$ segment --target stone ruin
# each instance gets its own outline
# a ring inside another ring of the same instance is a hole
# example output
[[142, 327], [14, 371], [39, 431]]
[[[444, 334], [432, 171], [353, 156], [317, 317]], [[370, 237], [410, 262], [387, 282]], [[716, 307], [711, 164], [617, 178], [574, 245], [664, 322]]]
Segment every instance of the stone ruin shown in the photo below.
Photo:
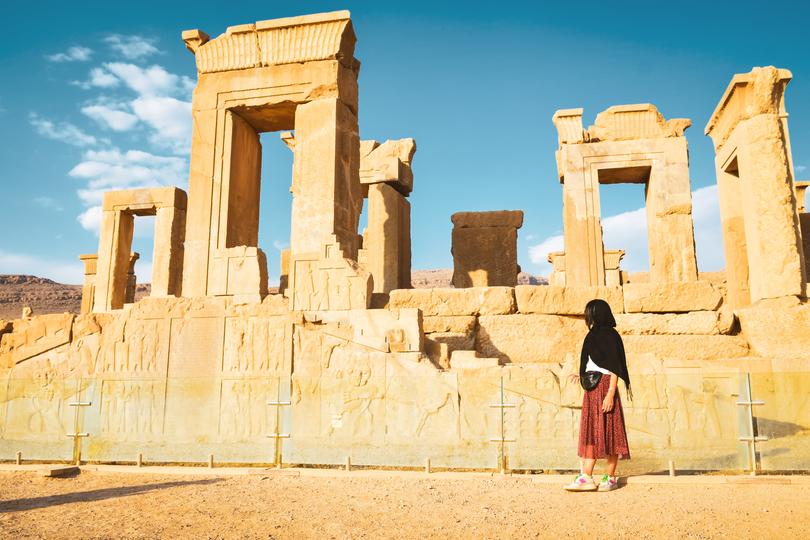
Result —
[[[411, 289], [410, 194], [414, 187], [415, 140], [363, 141], [358, 130], [358, 72], [354, 27], [346, 11], [235, 25], [214, 39], [198, 29], [181, 34], [197, 63], [198, 79], [192, 102], [193, 135], [187, 195], [180, 187], [107, 192], [97, 254], [86, 255], [82, 314], [30, 316], [0, 323], [0, 459], [77, 460], [100, 462], [191, 462], [343, 464], [421, 467], [426, 459], [438, 467], [576, 468], [575, 444], [582, 390], [565, 378], [576, 371], [586, 301], [600, 297], [612, 305], [625, 343], [636, 396], [625, 413], [634, 458], [655, 467], [671, 459], [691, 468], [735, 468], [738, 448], [736, 418], [741, 375], [771, 377], [757, 389], [766, 404], [759, 413], [805, 429], [810, 427], [807, 372], [810, 365], [810, 306], [806, 299], [809, 222], [803, 199], [808, 182], [795, 182], [783, 95], [791, 73], [770, 66], [734, 76], [705, 130], [715, 146], [727, 271], [701, 274], [695, 252], [686, 130], [692, 121], [665, 118], [651, 104], [611, 106], [584, 130], [581, 109], [559, 110], [551, 119], [558, 132], [557, 166], [563, 194], [565, 251], [548, 255], [554, 269], [549, 285], [517, 285], [517, 234], [524, 218], [521, 211], [461, 212], [452, 216], [453, 289]], [[266, 257], [258, 244], [262, 154], [259, 133], [277, 131], [293, 153], [291, 239], [283, 258], [280, 292], [268, 294]], [[599, 185], [623, 182], [645, 184], [651, 267], [647, 278], [628, 281], [620, 266], [623, 250], [604, 250], [600, 220]], [[133, 220], [141, 215], [156, 215], [151, 296], [134, 303]], [[368, 198], [368, 228], [358, 232], [359, 215]]]

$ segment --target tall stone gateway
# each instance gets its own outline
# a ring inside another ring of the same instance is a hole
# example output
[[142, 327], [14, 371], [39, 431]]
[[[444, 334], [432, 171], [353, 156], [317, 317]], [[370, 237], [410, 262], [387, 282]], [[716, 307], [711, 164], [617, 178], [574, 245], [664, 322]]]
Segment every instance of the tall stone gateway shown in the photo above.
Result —
[[[290, 263], [293, 301], [307, 308], [313, 301], [309, 285], [315, 274], [332, 274], [332, 280], [351, 282], [355, 289], [366, 289], [367, 274], [355, 279], [353, 268], [343, 258], [356, 260], [358, 221], [363, 199], [359, 178], [358, 89], [359, 62], [353, 57], [356, 40], [348, 12], [338, 12], [273, 20], [229, 27], [225, 34], [213, 39], [200, 30], [184, 31], [183, 40], [196, 57], [198, 81], [192, 100], [193, 131], [186, 244], [187, 261], [183, 278], [183, 296], [230, 296], [259, 302], [266, 293], [266, 257], [258, 247], [261, 152], [259, 133], [295, 129]], [[365, 290], [357, 292], [353, 307], [365, 307]], [[335, 268], [317, 268], [319, 259], [338, 261]], [[332, 304], [349, 306], [347, 302], [330, 297]]]
[[729, 294], [729, 301], [736, 308], [762, 299], [804, 295], [807, 280], [794, 184], [794, 175], [784, 98], [785, 89], [792, 76], [789, 70], [765, 67], [734, 76], [705, 129], [714, 144]]
[[599, 185], [621, 183], [637, 183], [645, 185], [650, 269], [650, 282], [671, 283], [695, 281], [697, 276], [687, 145], [684, 132], [692, 123], [687, 119], [665, 120], [652, 104], [614, 106], [598, 114], [594, 125], [584, 131], [582, 123], [582, 109], [559, 110], [554, 114], [553, 121], [558, 131], [559, 149], [557, 153], [558, 174], [563, 187], [563, 211], [565, 246], [565, 277], [567, 285], [602, 286], [606, 283], [605, 258], [600, 213]]

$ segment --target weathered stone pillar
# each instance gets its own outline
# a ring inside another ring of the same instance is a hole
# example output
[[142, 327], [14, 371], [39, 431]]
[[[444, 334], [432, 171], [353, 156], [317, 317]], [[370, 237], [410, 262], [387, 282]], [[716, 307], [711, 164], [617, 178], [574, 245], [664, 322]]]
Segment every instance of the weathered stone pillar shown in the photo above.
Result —
[[791, 77], [790, 72], [772, 67], [753, 68], [750, 73], [735, 75], [705, 129], [715, 145], [718, 184], [726, 259], [729, 297], [734, 308], [763, 299], [805, 295], [806, 274], [792, 173], [787, 117], [784, 107], [784, 90]]
[[363, 246], [358, 261], [373, 275], [373, 293], [386, 294], [395, 289], [411, 288], [411, 259], [410, 204], [406, 198], [413, 189], [412, 159], [417, 148], [414, 139], [388, 140], [381, 145], [375, 141], [361, 141], [360, 181], [368, 191], [368, 226], [363, 235]]
[[354, 112], [338, 98], [316, 100], [297, 107], [295, 115], [295, 133], [292, 193], [293, 197], [291, 223], [291, 255], [294, 260], [297, 254], [319, 252], [332, 235], [336, 237], [345, 257], [355, 260], [357, 256], [357, 230], [363, 197], [359, 177], [359, 140], [357, 118]]
[[680, 283], [697, 281], [698, 275], [696, 256], [688, 159], [688, 150], [686, 138], [682, 136], [666, 138], [660, 145], [662, 153], [659, 159], [653, 159], [646, 187], [646, 205], [648, 229], [648, 243], [650, 278], [650, 283]]
[[183, 236], [185, 228], [185, 207], [165, 207], [157, 209], [156, 214], [152, 269], [151, 291], [150, 296], [160, 297], [169, 296], [180, 296], [182, 283], [183, 245]]
[[100, 312], [122, 308], [126, 299], [131, 247], [134, 228], [134, 215], [126, 211], [119, 211], [105, 208], [102, 213], [98, 257], [96, 288], [93, 311]]
[[494, 211], [492, 212], [460, 212], [452, 215], [451, 220], [454, 225], [452, 233], [452, 253], [454, 261], [453, 286], [457, 288], [492, 286], [516, 286], [519, 269], [517, 261], [517, 231], [523, 224], [523, 211]]
[[135, 265], [140, 256], [140, 254], [136, 252], [131, 252], [129, 259], [129, 264], [127, 274], [127, 280], [125, 298], [125, 303], [134, 303], [135, 299], [137, 280], [135, 272]]
[[794, 182], [797, 201], [797, 208], [800, 224], [800, 228], [805, 265], [805, 269], [806, 273], [810, 274], [810, 213], [807, 212], [806, 203], [806, 192], [808, 187], [810, 187], [810, 181]]
[[80, 314], [92, 313], [94, 300], [96, 275], [97, 271], [97, 262], [98, 258], [97, 254], [83, 254], [78, 257], [84, 264], [84, 278], [82, 290], [82, 297]]
[[409, 232], [410, 212], [410, 205], [406, 198], [389, 185], [380, 183], [369, 186], [368, 203], [368, 226], [363, 237], [363, 255], [360, 260], [361, 264], [372, 273], [374, 284], [373, 293], [387, 293], [395, 289], [410, 288], [410, 236]]
[[569, 145], [578, 145], [585, 142], [585, 132], [582, 126], [582, 108], [556, 111], [552, 119], [557, 128], [560, 147], [556, 153], [560, 181], [563, 185], [563, 220], [565, 255], [565, 282], [569, 285], [604, 285], [604, 249], [600, 216], [598, 181], [591, 176], [582, 156], [568, 151]]

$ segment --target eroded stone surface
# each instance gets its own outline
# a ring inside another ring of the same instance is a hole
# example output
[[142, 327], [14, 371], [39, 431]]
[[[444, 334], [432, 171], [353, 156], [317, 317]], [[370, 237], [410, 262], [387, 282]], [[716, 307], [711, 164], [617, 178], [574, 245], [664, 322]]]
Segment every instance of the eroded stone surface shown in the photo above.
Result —
[[587, 303], [593, 299], [602, 299], [607, 301], [614, 313], [620, 313], [624, 311], [623, 291], [621, 287], [573, 287], [520, 285], [514, 288], [517, 302], [517, 308], [520, 313], [543, 313], [550, 314], [583, 315]]
[[719, 308], [722, 301], [722, 294], [719, 288], [707, 281], [696, 281], [689, 283], [628, 283], [623, 287], [624, 297], [624, 311], [629, 313], [640, 312], [665, 313], [670, 312], [711, 311]]
[[452, 233], [452, 252], [454, 263], [452, 283], [455, 288], [499, 286], [516, 286], [519, 269], [517, 262], [517, 230], [522, 225], [523, 211], [496, 211], [494, 212], [458, 212], [451, 217], [454, 227]]
[[425, 316], [453, 316], [495, 314], [506, 314], [515, 312], [515, 304], [514, 289], [507, 287], [474, 287], [476, 288], [458, 289], [449, 288], [443, 289], [423, 289], [395, 290], [390, 293], [389, 308], [420, 308]]

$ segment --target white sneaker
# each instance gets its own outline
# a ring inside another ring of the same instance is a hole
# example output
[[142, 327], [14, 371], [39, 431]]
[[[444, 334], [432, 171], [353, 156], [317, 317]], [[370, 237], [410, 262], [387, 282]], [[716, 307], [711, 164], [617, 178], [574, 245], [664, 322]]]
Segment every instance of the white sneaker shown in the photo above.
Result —
[[598, 491], [602, 492], [617, 489], [618, 485], [618, 481], [617, 477], [604, 474], [601, 479], [600, 483], [598, 486]]
[[569, 491], [596, 491], [598, 487], [591, 476], [583, 474], [580, 474], [574, 479], [575, 480], [563, 488]]

